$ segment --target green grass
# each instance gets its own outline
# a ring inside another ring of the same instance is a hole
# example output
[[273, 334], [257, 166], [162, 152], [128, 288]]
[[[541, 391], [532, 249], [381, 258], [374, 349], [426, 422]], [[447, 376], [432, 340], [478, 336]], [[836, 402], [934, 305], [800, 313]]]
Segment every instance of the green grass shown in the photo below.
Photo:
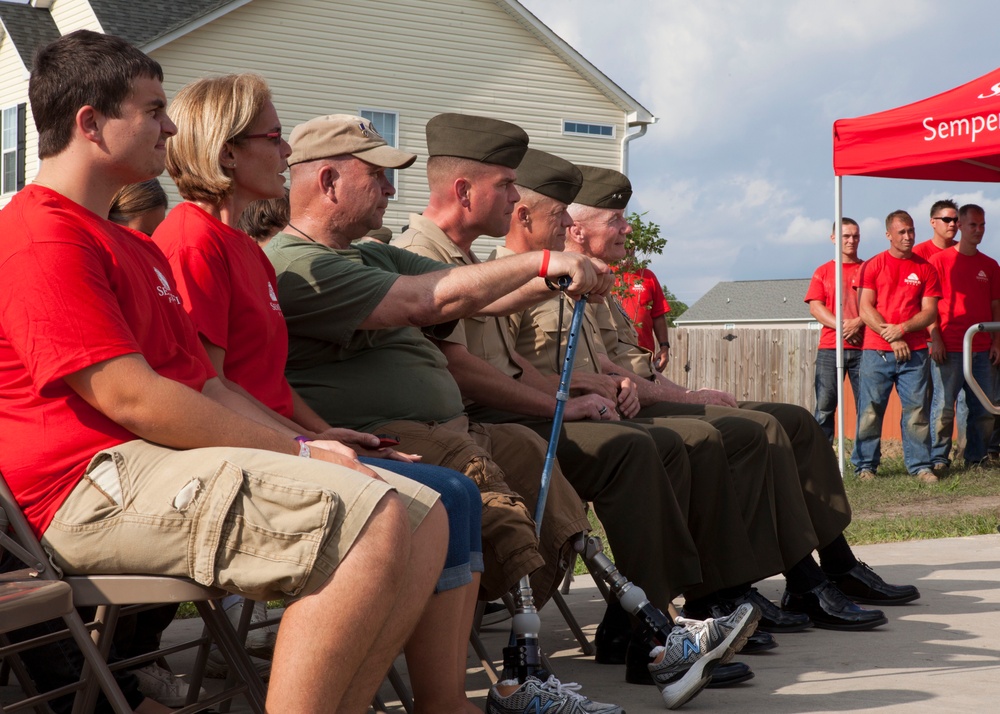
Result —
[[962, 461], [955, 462], [949, 475], [936, 484], [926, 485], [907, 474], [898, 443], [885, 442], [883, 459], [876, 480], [863, 482], [856, 479], [849, 464], [845, 476], [845, 487], [853, 509], [853, 521], [845, 533], [851, 544], [863, 544], [986, 534], [995, 533], [1000, 515], [1000, 467], [965, 467]]

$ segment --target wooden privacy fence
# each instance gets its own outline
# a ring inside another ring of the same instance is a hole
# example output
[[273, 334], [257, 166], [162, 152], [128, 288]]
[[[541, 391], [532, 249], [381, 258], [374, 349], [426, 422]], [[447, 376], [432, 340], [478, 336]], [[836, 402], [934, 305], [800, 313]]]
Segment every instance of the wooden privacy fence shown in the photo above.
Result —
[[[762, 328], [717, 329], [712, 328], [670, 328], [671, 359], [665, 374], [672, 380], [690, 389], [709, 387], [731, 392], [740, 400], [776, 401], [798, 404], [813, 413], [815, 406], [815, 363], [820, 331], [810, 329]], [[883, 423], [883, 439], [900, 439], [900, 404], [894, 390]], [[856, 420], [853, 395], [845, 378], [845, 434], [849, 439], [854, 437]]]

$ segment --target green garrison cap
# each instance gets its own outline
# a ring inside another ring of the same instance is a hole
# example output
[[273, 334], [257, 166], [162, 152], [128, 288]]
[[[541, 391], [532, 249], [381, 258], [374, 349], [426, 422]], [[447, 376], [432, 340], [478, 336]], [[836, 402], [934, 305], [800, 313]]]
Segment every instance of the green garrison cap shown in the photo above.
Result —
[[451, 156], [514, 168], [518, 167], [528, 147], [529, 138], [525, 131], [514, 124], [489, 118], [445, 112], [434, 117], [426, 124], [426, 136], [429, 156]]
[[566, 204], [572, 204], [583, 184], [583, 176], [579, 168], [568, 161], [549, 153], [529, 148], [517, 169], [516, 184]]
[[632, 186], [627, 176], [614, 170], [590, 166], [580, 165], [579, 168], [583, 176], [583, 186], [575, 198], [574, 203], [600, 208], [623, 209], [627, 206], [632, 194]]

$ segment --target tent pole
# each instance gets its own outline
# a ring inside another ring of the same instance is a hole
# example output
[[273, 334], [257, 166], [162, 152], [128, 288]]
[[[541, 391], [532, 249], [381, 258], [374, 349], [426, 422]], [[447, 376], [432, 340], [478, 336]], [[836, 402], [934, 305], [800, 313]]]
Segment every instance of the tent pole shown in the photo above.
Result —
[[843, 287], [842, 222], [843, 215], [842, 198], [842, 177], [838, 175], [835, 179], [835, 223], [834, 227], [835, 261], [835, 291], [836, 303], [835, 307], [836, 329], [836, 363], [837, 385], [837, 414], [836, 418], [838, 441], [838, 464], [843, 479], [845, 472], [844, 435], [844, 362], [842, 313], [843, 297], [842, 293]]

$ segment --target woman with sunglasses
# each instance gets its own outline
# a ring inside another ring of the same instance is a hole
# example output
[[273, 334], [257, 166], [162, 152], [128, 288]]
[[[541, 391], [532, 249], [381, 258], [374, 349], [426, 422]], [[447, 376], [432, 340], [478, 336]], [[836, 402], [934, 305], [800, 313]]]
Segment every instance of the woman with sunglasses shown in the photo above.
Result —
[[482, 564], [480, 537], [480, 497], [473, 483], [459, 473], [439, 467], [414, 463], [418, 457], [397, 453], [374, 435], [330, 427], [293, 392], [283, 374], [288, 345], [286, 328], [276, 294], [274, 269], [257, 244], [236, 226], [245, 208], [253, 201], [283, 197], [286, 163], [290, 150], [265, 81], [255, 74], [241, 74], [199, 80], [179, 90], [169, 110], [179, 132], [167, 142], [167, 168], [183, 198], [153, 235], [171, 262], [178, 288], [218, 374], [233, 389], [254, 401], [262, 412], [303, 438], [340, 441], [345, 465], [378, 476], [355, 459], [399, 473], [439, 491], [449, 517], [449, 551], [437, 589], [405, 649], [417, 712], [478, 712], [466, 698], [464, 683], [467, 646]]

